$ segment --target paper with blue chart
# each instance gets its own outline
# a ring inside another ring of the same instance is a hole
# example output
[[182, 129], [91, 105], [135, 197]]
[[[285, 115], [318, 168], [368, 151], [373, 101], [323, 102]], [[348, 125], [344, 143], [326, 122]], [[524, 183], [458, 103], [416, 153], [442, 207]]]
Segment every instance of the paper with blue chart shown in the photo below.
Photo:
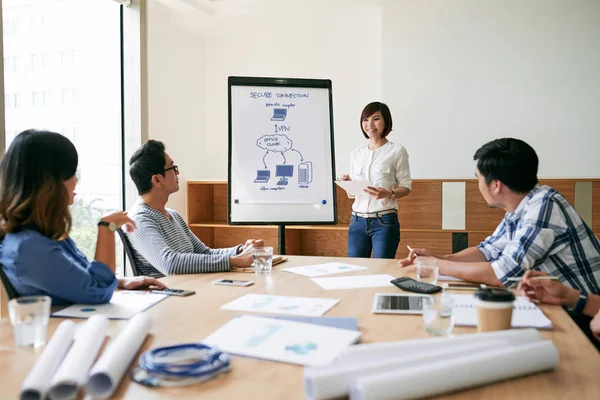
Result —
[[145, 291], [115, 291], [111, 299], [110, 303], [93, 305], [75, 304], [52, 313], [52, 317], [88, 318], [94, 315], [101, 314], [105, 316], [109, 319], [129, 319], [135, 315], [153, 306], [164, 299], [169, 295], [152, 293]]
[[326, 199], [326, 177], [331, 174], [331, 166], [326, 163], [326, 149], [330, 149], [329, 102], [329, 90], [320, 88], [268, 87], [234, 86], [231, 90], [232, 102], [231, 118], [232, 130], [235, 134], [235, 143], [232, 156], [236, 161], [232, 166], [232, 184], [236, 204], [253, 203], [304, 203], [317, 204]]
[[281, 269], [284, 271], [293, 273], [309, 277], [316, 277], [326, 275], [349, 272], [367, 269], [367, 267], [337, 262], [330, 263], [320, 264], [315, 265], [287, 268]]
[[232, 301], [222, 306], [221, 309], [251, 312], [291, 315], [314, 316], [321, 316], [338, 303], [339, 299], [316, 298], [251, 294], [247, 294]]
[[337, 357], [350, 345], [358, 341], [361, 335], [359, 331], [320, 326], [306, 323], [295, 322], [255, 316], [244, 316], [230, 320], [201, 342], [217, 347], [223, 351], [238, 355], [303, 365], [315, 366], [329, 364]]

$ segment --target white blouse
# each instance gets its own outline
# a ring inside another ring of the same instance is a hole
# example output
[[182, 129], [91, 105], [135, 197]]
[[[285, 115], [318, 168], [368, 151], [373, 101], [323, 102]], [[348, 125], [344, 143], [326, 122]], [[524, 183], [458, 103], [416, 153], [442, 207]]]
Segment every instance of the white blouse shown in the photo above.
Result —
[[[355, 149], [351, 154], [351, 171], [350, 176], [352, 180], [369, 180], [374, 187], [381, 187], [390, 190], [398, 186], [403, 186], [410, 189], [412, 181], [411, 179], [408, 154], [405, 148], [401, 145], [388, 141], [386, 144], [375, 150], [369, 150], [368, 144]], [[396, 199], [376, 199], [366, 193], [356, 196], [353, 206], [353, 211], [357, 212], [368, 213], [398, 208]]]

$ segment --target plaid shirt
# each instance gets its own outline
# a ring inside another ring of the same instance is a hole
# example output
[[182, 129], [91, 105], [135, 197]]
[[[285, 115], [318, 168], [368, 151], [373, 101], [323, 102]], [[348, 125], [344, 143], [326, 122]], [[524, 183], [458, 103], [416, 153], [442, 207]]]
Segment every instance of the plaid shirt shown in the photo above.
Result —
[[504, 218], [493, 234], [484, 240], [478, 247], [486, 259], [491, 265], [498, 279], [506, 286], [512, 284], [506, 278], [522, 276], [529, 269], [541, 271], [558, 277], [560, 281], [585, 293], [600, 294], [600, 241], [563, 196], [555, 190], [547, 186], [537, 186], [524, 198], [513, 213], [506, 213]]

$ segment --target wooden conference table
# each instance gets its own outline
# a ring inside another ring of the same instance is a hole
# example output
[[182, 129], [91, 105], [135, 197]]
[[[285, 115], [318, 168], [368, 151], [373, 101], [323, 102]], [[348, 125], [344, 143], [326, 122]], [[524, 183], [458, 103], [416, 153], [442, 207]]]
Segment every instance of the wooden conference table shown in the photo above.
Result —
[[[307, 277], [281, 271], [280, 268], [340, 261], [369, 267], [369, 269], [335, 276], [362, 275], [384, 273], [396, 276], [410, 275], [414, 277], [414, 268], [399, 269], [396, 260], [357, 259], [290, 256], [288, 261], [275, 267], [271, 277], [267, 278], [247, 273], [230, 273], [170, 276], [163, 279], [169, 287], [195, 290], [197, 294], [185, 298], [171, 297], [147, 310], [152, 320], [151, 333], [140, 352], [159, 346], [200, 341], [229, 320], [237, 312], [220, 310], [222, 305], [246, 293], [335, 298], [342, 300], [325, 315], [332, 316], [353, 316], [358, 318], [359, 328], [362, 333], [361, 343], [393, 341], [429, 337], [423, 328], [421, 315], [376, 315], [371, 312], [373, 295], [378, 292], [401, 292], [394, 287], [345, 290], [324, 290]], [[554, 325], [554, 330], [541, 332], [544, 337], [553, 341], [561, 353], [558, 367], [552, 371], [438, 397], [442, 399], [563, 399], [567, 398], [600, 399], [600, 355], [565, 312], [558, 306], [541, 306]], [[140, 399], [243, 399], [304, 399], [302, 380], [303, 366], [236, 357], [232, 361], [232, 370], [226, 375], [205, 383], [175, 388], [148, 388], [132, 382], [127, 374], [116, 393], [115, 398]], [[32, 348], [15, 348], [9, 319], [5, 318], [0, 323], [0, 398], [13, 399], [18, 398], [20, 386], [38, 357]], [[254, 280], [255, 284], [249, 287], [213, 286], [212, 281], [222, 278]], [[110, 335], [115, 336], [127, 321], [111, 321]], [[61, 319], [50, 318], [48, 335], [53, 333]], [[457, 327], [453, 334], [474, 333], [476, 328]], [[137, 363], [138, 353], [133, 364]]]

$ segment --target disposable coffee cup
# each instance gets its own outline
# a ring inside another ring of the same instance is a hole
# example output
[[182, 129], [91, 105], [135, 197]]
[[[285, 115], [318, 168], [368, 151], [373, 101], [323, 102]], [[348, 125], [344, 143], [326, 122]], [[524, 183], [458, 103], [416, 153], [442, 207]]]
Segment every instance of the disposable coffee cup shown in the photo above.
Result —
[[493, 289], [487, 288], [478, 290], [475, 294], [478, 322], [478, 332], [484, 332], [511, 329], [511, 325], [513, 305], [515, 298], [514, 294], [510, 291], [502, 289]]

